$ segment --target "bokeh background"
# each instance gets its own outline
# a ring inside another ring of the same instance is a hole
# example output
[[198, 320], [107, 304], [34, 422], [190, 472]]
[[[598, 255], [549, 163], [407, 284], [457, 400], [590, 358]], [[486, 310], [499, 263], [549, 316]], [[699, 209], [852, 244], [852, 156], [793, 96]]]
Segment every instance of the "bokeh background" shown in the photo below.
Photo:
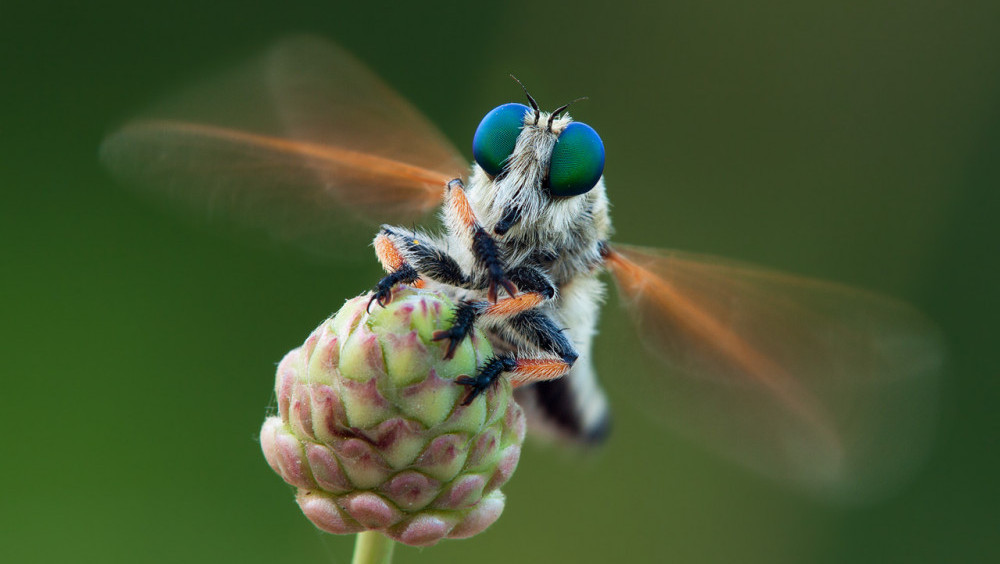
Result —
[[0, 463], [0, 562], [348, 562], [353, 539], [320, 534], [298, 513], [291, 492], [265, 464], [255, 438], [271, 397], [274, 363], [342, 302], [370, 286], [380, 273], [369, 249], [359, 248], [344, 261], [322, 262], [280, 245], [252, 243], [171, 213], [115, 184], [96, 160], [100, 139], [132, 113], [186, 83], [248, 57], [287, 32], [310, 31], [333, 38], [365, 61], [426, 113], [467, 154], [474, 128], [487, 109], [521, 96], [506, 74], [515, 72], [548, 108], [587, 94], [573, 114], [600, 130], [608, 151], [607, 177], [620, 241], [709, 252], [875, 289], [911, 301], [939, 323], [950, 342], [950, 365], [941, 385], [939, 426], [928, 461], [898, 493], [864, 506], [831, 507], [760, 479], [654, 427], [634, 405], [633, 360], [618, 353], [626, 321], [608, 311], [595, 355], [617, 411], [616, 434], [606, 447], [587, 457], [534, 444], [525, 450], [502, 520], [480, 537], [421, 550], [400, 547], [397, 562], [888, 562], [1000, 562], [998, 354], [1000, 311], [1000, 5], [993, 0], [915, 1], [610, 2], [396, 3], [328, 2], [12, 2], [0, 6], [0, 332], [3, 411]]

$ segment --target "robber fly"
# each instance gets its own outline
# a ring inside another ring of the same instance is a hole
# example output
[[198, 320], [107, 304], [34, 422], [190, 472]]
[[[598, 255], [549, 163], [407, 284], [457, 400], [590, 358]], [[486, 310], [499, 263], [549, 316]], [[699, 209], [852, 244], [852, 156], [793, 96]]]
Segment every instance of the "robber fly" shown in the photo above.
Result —
[[466, 403], [498, 378], [509, 378], [529, 416], [529, 428], [581, 443], [595, 443], [607, 436], [609, 405], [595, 375], [591, 346], [605, 289], [598, 275], [610, 271], [656, 365], [653, 378], [663, 388], [656, 398], [667, 418], [705, 443], [772, 476], [821, 491], [887, 483], [918, 454], [927, 419], [925, 395], [941, 362], [942, 348], [936, 329], [908, 305], [866, 292], [703, 255], [614, 244], [604, 177], [604, 145], [594, 128], [572, 119], [566, 106], [544, 112], [526, 90], [527, 104], [507, 103], [488, 112], [474, 134], [472, 172], [443, 135], [364, 66], [342, 50], [317, 38], [297, 37], [278, 44], [261, 59], [123, 127], [104, 142], [102, 156], [111, 169], [130, 183], [203, 208], [221, 207], [280, 236], [317, 240], [319, 232], [358, 220], [408, 222], [440, 207], [444, 233], [386, 224], [377, 231], [373, 245], [386, 274], [374, 287], [369, 308], [386, 304], [401, 283], [447, 292], [458, 304], [449, 327], [435, 334], [450, 354], [473, 331], [482, 331], [491, 341], [497, 354], [459, 382], [468, 388]]

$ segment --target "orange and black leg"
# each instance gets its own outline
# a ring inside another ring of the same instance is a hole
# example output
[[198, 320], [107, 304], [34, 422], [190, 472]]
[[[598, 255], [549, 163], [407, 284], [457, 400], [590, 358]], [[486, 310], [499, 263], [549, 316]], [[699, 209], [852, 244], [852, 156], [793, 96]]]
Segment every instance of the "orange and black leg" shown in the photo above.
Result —
[[[475, 377], [464, 376], [455, 381], [470, 388], [465, 400], [466, 405], [489, 387], [505, 372], [514, 386], [557, 378], [567, 373], [580, 356], [564, 333], [546, 313], [537, 309], [527, 309], [538, 306], [540, 294], [521, 294], [516, 298], [506, 299], [491, 305], [471, 303], [466, 310], [460, 307], [456, 314], [456, 324], [449, 330], [435, 334], [434, 339], [450, 339], [447, 355], [451, 353], [464, 336], [456, 338], [454, 334], [472, 326], [474, 321], [459, 318], [467, 311], [472, 311], [490, 325], [493, 332], [508, 342], [516, 344], [519, 348], [537, 351], [539, 358], [524, 358], [509, 354], [496, 356], [479, 369]], [[520, 303], [515, 303], [519, 298], [535, 296], [535, 300], [527, 299]], [[527, 305], [534, 300], [534, 305]]]
[[457, 287], [470, 288], [471, 280], [452, 257], [440, 249], [432, 239], [424, 234], [396, 227], [383, 226], [374, 243], [377, 255], [387, 274], [372, 290], [373, 296], [371, 302], [376, 302], [383, 306], [387, 305], [391, 300], [393, 288], [400, 283], [411, 284], [421, 287], [424, 278]]
[[506, 374], [514, 387], [530, 383], [551, 380], [564, 375], [570, 370], [572, 364], [561, 360], [545, 358], [518, 358], [510, 354], [503, 354], [490, 359], [479, 371], [475, 377], [461, 376], [456, 379], [456, 383], [467, 386], [469, 390], [461, 405], [468, 405], [497, 381], [501, 375]]
[[448, 330], [436, 332], [432, 337], [436, 340], [450, 340], [445, 357], [450, 359], [458, 345], [470, 334], [476, 323], [480, 318], [491, 324], [516, 317], [517, 315], [535, 308], [545, 301], [555, 297], [555, 288], [544, 274], [537, 270], [529, 267], [518, 267], [508, 272], [509, 277], [521, 292], [513, 297], [502, 299], [492, 304], [487, 301], [476, 301], [470, 300], [460, 303], [455, 312], [452, 325]]
[[482, 283], [486, 289], [489, 301], [496, 303], [498, 296], [498, 289], [503, 288], [512, 298], [517, 290], [506, 271], [506, 266], [494, 239], [480, 223], [466, 197], [463, 183], [459, 178], [448, 183], [445, 196], [445, 205], [444, 210], [446, 222], [451, 233], [459, 236], [469, 244], [475, 258], [477, 268], [483, 274], [474, 278], [482, 278]]

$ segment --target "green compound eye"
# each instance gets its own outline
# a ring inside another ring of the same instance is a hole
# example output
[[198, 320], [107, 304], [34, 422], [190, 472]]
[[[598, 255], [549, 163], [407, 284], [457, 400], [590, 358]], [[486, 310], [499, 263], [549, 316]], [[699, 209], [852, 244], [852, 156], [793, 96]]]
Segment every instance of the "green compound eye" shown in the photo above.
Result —
[[587, 192], [595, 186], [603, 172], [605, 161], [605, 153], [603, 143], [595, 130], [586, 124], [579, 122], [572, 122], [562, 131], [552, 152], [548, 181], [548, 188], [553, 196], [562, 197], [579, 195]]
[[509, 103], [497, 107], [492, 110], [483, 118], [476, 131], [473, 141], [473, 153], [475, 161], [491, 176], [496, 176], [503, 170], [503, 166], [512, 153], [524, 122], [525, 115], [531, 111], [528, 107], [517, 103]]

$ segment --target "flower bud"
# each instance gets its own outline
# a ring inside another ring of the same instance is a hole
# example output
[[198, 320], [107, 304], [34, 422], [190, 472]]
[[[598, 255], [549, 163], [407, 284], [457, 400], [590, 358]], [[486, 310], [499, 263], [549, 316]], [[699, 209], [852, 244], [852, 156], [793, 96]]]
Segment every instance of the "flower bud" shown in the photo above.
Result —
[[442, 294], [403, 287], [396, 290], [393, 301], [384, 308], [373, 303], [368, 314], [369, 295], [355, 298], [311, 333], [302, 346], [288, 353], [278, 366], [276, 380], [278, 415], [267, 418], [261, 430], [261, 445], [268, 463], [286, 482], [298, 488], [296, 499], [305, 515], [320, 529], [339, 535], [375, 529], [402, 543], [421, 546], [430, 545], [444, 538], [464, 538], [481, 532], [498, 518], [505, 504], [500, 489], [517, 466], [525, 429], [524, 413], [511, 397], [510, 383], [503, 378], [467, 406], [461, 404], [469, 389], [454, 382], [459, 375], [473, 375], [493, 352], [488, 341], [476, 332], [461, 343], [450, 360], [443, 359], [447, 341], [432, 341], [433, 332], [448, 328], [454, 304]]

